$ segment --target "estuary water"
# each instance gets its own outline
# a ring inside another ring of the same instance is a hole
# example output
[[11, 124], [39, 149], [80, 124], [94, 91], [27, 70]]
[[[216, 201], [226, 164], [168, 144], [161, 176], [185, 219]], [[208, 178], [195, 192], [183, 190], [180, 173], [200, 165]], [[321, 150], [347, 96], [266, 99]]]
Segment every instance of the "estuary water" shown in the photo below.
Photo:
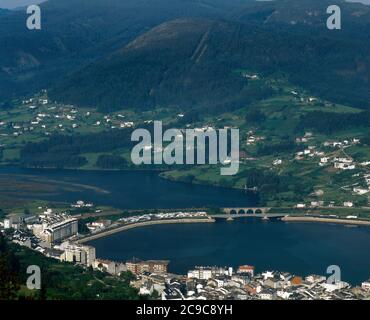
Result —
[[184, 274], [195, 266], [230, 266], [235, 267], [245, 264], [254, 265], [257, 271], [275, 270], [291, 272], [301, 276], [312, 274], [326, 275], [327, 266], [337, 265], [341, 268], [342, 280], [355, 284], [359, 284], [370, 277], [370, 228], [330, 224], [308, 223], [287, 223], [279, 221], [270, 222], [261, 220], [257, 218], [242, 218], [230, 222], [222, 220], [212, 224], [205, 223], [195, 224], [157, 225], [133, 229], [89, 242], [96, 248], [98, 257], [114, 260], [125, 261], [134, 257], [142, 259], [163, 259], [170, 260], [169, 270], [175, 273]]
[[[94, 171], [45, 169], [25, 169], [14, 167], [0, 167], [0, 179], [11, 179], [21, 183], [36, 183], [41, 185], [42, 193], [29, 187], [23, 197], [31, 197], [39, 199], [66, 202], [73, 202], [81, 200], [99, 205], [107, 205], [118, 208], [127, 209], [168, 208], [196, 208], [210, 206], [218, 207], [251, 206], [256, 205], [256, 197], [252, 194], [247, 194], [243, 191], [207, 186], [187, 184], [165, 180], [159, 177], [158, 172], [148, 171]], [[53, 187], [53, 191], [47, 192], [48, 187]]]
[[[197, 265], [237, 266], [243, 264], [255, 265], [257, 271], [272, 270], [288, 271], [302, 276], [312, 273], [325, 275], [328, 265], [337, 265], [341, 267], [343, 280], [356, 284], [370, 278], [370, 228], [327, 224], [270, 222], [249, 218], [245, 218], [231, 222], [221, 221], [211, 224], [159, 225], [130, 230], [90, 242], [97, 248], [97, 256], [103, 258], [124, 261], [133, 257], [144, 259], [170, 259], [170, 271], [182, 274]], [[12, 167], [2, 167], [0, 171], [1, 196], [31, 198], [67, 202], [74, 202], [78, 200], [90, 201], [98, 205], [107, 205], [124, 209], [159, 208], [185, 208], [209, 206], [227, 207], [252, 206], [256, 204], [256, 196], [235, 190], [185, 184], [167, 181], [158, 177], [158, 173], [139, 171], [131, 172], [23, 169]]]

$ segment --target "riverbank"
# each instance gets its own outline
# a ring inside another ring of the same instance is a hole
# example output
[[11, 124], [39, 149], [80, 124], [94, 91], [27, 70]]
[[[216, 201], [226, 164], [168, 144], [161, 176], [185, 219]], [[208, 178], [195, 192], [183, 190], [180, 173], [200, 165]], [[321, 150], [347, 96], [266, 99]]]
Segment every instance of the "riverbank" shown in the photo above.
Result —
[[0, 162], [0, 168], [13, 168], [33, 170], [43, 170], [47, 171], [47, 170], [51, 171], [55, 170], [76, 171], [87, 172], [91, 171], [92, 172], [155, 172], [160, 173], [170, 171], [170, 169], [160, 168], [154, 168], [149, 166], [143, 167], [137, 166], [133, 167], [121, 168], [118, 169], [112, 168], [107, 169], [98, 167], [65, 167], [61, 168], [53, 166], [48, 167], [46, 166], [41, 167], [33, 166], [25, 166], [18, 163], [6, 163]]
[[126, 225], [112, 229], [108, 230], [92, 235], [86, 237], [78, 240], [77, 242], [81, 244], [94, 240], [112, 235], [113, 234], [125, 231], [136, 228], [155, 225], [170, 224], [180, 224], [203, 223], [213, 223], [216, 221], [211, 218], [206, 218], [204, 219], [180, 219], [162, 220], [158, 220], [142, 222]]
[[[245, 190], [243, 186], [226, 186], [223, 184], [211, 180], [205, 181], [201, 181], [194, 179], [190, 182], [191, 181], [187, 181], [186, 177], [184, 178], [177, 178], [171, 175], [175, 170], [163, 170], [159, 175], [160, 178], [169, 181], [177, 183], [182, 183], [192, 185], [204, 186], [221, 188], [226, 189], [232, 190], [245, 191]], [[254, 192], [250, 191], [248, 192], [252, 193]]]
[[[74, 203], [78, 200], [82, 200], [96, 204], [117, 208], [121, 210], [148, 209], [169, 208], [167, 209], [215, 207], [234, 207], [256, 206], [257, 199], [252, 195], [248, 195], [236, 190], [192, 185], [184, 183], [171, 182], [158, 177], [158, 172], [140, 171], [91, 171], [69, 170], [51, 170], [21, 169], [14, 167], [0, 167], [0, 175], [6, 174], [13, 176], [14, 183], [22, 179], [18, 175], [25, 175], [46, 181], [42, 189], [46, 191], [42, 193], [32, 186], [22, 186], [19, 182], [12, 195], [12, 202], [20, 193], [24, 198], [54, 202]], [[57, 188], [53, 183], [47, 183], [47, 179], [61, 182], [98, 187], [110, 193], [103, 193], [77, 186], [68, 188], [59, 184]], [[8, 196], [9, 186], [2, 189], [0, 195]]]
[[327, 223], [342, 224], [349, 225], [366, 226], [370, 226], [370, 221], [361, 220], [347, 219], [330, 218], [316, 217], [308, 217], [290, 216], [286, 216], [281, 219], [281, 220], [285, 222], [308, 222]]

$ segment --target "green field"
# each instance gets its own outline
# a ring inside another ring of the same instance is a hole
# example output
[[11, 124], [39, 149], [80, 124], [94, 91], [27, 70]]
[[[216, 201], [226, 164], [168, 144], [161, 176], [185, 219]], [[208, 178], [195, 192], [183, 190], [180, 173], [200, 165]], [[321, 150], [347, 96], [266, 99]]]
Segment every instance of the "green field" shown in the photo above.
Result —
[[[199, 113], [192, 122], [188, 123], [177, 116], [181, 113], [186, 115], [186, 110], [166, 108], [157, 108], [139, 113], [133, 110], [123, 110], [106, 115], [90, 109], [48, 103], [47, 105], [37, 104], [38, 99], [47, 99], [46, 93], [33, 96], [35, 102], [24, 104], [20, 103], [14, 109], [0, 112], [0, 120], [7, 124], [0, 127], [2, 154], [0, 164], [19, 164], [22, 147], [29, 142], [47, 141], [49, 134], [71, 135], [75, 136], [117, 130], [122, 123], [133, 122], [137, 128], [154, 120], [161, 120], [167, 125], [181, 128], [211, 126], [216, 128], [231, 127], [240, 128], [240, 150], [246, 154], [247, 159], [241, 159], [239, 172], [235, 177], [220, 176], [220, 166], [190, 166], [172, 167], [160, 166], [155, 169], [164, 169], [163, 178], [190, 183], [218, 185], [224, 187], [242, 189], [246, 187], [251, 170], [256, 170], [271, 175], [272, 179], [280, 179], [282, 182], [266, 183], [263, 187], [264, 192], [263, 203], [271, 205], [294, 205], [298, 202], [323, 201], [328, 202], [332, 201], [339, 205], [345, 201], [354, 201], [356, 205], [367, 205], [367, 197], [354, 195], [350, 190], [344, 190], [342, 186], [364, 182], [352, 176], [356, 174], [361, 176], [367, 172], [367, 168], [356, 168], [350, 175], [331, 169], [332, 165], [319, 167], [320, 156], [304, 157], [300, 160], [295, 159], [296, 153], [312, 146], [326, 156], [331, 158], [352, 156], [356, 162], [370, 161], [370, 148], [363, 144], [352, 145], [342, 150], [323, 146], [324, 142], [350, 140], [354, 138], [361, 139], [369, 133], [369, 128], [361, 126], [343, 130], [339, 129], [329, 135], [309, 130], [310, 134], [304, 143], [293, 142], [295, 139], [305, 137], [306, 132], [298, 128], [302, 117], [313, 112], [323, 111], [332, 114], [341, 114], [345, 115], [358, 114], [362, 110], [313, 97], [310, 93], [289, 84], [283, 76], [279, 75], [274, 78], [258, 79], [262, 83], [268, 83], [276, 91], [274, 95], [267, 99], [254, 102], [250, 105], [226, 112], [212, 113]], [[100, 156], [113, 155], [126, 159], [127, 166], [123, 169], [143, 169], [132, 165], [130, 157], [131, 150], [126, 147], [102, 152], [86, 152], [77, 154], [87, 161], [78, 168], [82, 170], [92, 170], [101, 169], [96, 164]], [[25, 128], [21, 135], [14, 136], [14, 125]], [[251, 117], [251, 112], [257, 112], [263, 119], [254, 122]], [[37, 125], [30, 124], [41, 114], [46, 114]], [[324, 193], [319, 197], [311, 195], [317, 189]], [[283, 162], [278, 165], [272, 165], [277, 158]], [[28, 108], [33, 104], [38, 105], [36, 109]], [[245, 70], [236, 70], [236, 72], [248, 72]], [[251, 143], [246, 141], [256, 139]], [[33, 126], [33, 130], [28, 129]]]

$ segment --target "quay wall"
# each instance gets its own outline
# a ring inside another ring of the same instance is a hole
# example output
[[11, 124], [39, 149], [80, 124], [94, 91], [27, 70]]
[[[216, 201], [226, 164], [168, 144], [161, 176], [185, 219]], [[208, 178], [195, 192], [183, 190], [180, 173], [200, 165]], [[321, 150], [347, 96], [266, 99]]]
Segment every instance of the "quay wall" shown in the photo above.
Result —
[[96, 234], [90, 235], [84, 238], [78, 240], [77, 242], [81, 244], [104, 237], [117, 233], [135, 228], [147, 226], [157, 225], [170, 224], [178, 224], [201, 223], [212, 223], [216, 221], [211, 218], [202, 218], [196, 219], [192, 218], [186, 219], [177, 219], [157, 220], [149, 221], [134, 223], [103, 231]]
[[286, 216], [281, 219], [281, 220], [287, 222], [313, 222], [328, 223], [345, 224], [347, 225], [370, 226], [370, 221], [361, 220], [349, 219], [330, 218], [318, 217], [308, 217], [290, 216]]

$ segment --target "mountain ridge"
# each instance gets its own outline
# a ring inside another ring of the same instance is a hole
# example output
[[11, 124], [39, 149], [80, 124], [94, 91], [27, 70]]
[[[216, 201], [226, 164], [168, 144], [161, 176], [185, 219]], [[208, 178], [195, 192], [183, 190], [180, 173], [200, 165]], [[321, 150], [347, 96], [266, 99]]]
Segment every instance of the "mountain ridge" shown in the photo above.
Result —
[[[174, 20], [157, 26], [119, 50], [73, 75], [51, 91], [51, 96], [56, 100], [109, 110], [133, 107], [140, 109], [161, 106], [179, 106], [184, 108], [217, 110], [238, 107], [250, 103], [252, 98], [260, 99], [273, 94], [268, 86], [259, 87], [241, 76], [239, 70], [246, 70], [262, 74], [283, 73], [288, 75], [290, 81], [330, 100], [362, 108], [369, 108], [370, 40], [366, 34], [357, 31], [367, 29], [369, 8], [363, 5], [345, 4], [353, 12], [363, 11], [359, 18], [353, 18], [353, 14], [345, 15], [344, 23], [348, 22], [345, 29], [339, 33], [327, 29], [322, 22], [311, 24], [304, 23], [292, 25], [286, 22], [257, 23], [253, 21], [227, 20], [223, 19], [203, 20], [202, 24], [197, 20]], [[274, 8], [276, 4], [262, 3], [263, 7]], [[281, 6], [291, 3], [291, 0], [277, 2]], [[195, 52], [199, 53], [196, 60], [190, 59]], [[194, 31], [181, 34], [181, 29]], [[327, 15], [325, 11], [322, 16], [325, 23]], [[248, 6], [254, 10], [255, 3]], [[356, 92], [352, 89], [356, 82]]]
[[0, 16], [0, 74], [0, 99], [14, 98], [20, 95], [30, 94], [48, 86], [64, 76], [121, 47], [138, 36], [163, 22], [184, 16], [212, 17], [222, 15], [244, 2], [240, 0], [234, 0], [226, 2], [221, 0], [212, 1], [206, 0], [197, 1], [193, 0], [96, 0], [50, 0], [41, 4], [42, 16], [42, 31], [29, 31], [26, 27], [27, 14], [24, 10], [12, 11]]

